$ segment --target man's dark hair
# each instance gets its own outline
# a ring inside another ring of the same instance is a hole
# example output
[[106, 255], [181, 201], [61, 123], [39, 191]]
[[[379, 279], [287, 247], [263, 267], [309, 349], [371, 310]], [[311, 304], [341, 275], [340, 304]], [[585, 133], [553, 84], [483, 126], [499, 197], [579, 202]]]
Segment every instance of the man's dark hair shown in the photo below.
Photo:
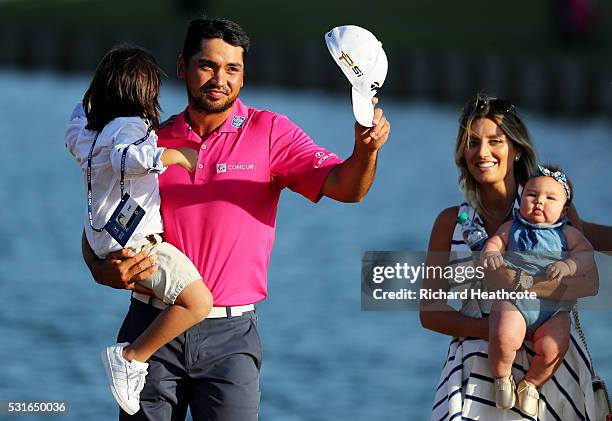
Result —
[[250, 42], [249, 38], [245, 31], [236, 23], [232, 21], [221, 19], [213, 19], [201, 18], [190, 21], [185, 37], [182, 56], [187, 66], [191, 57], [201, 50], [201, 43], [203, 39], [213, 39], [218, 38], [233, 46], [242, 47], [243, 51], [243, 62], [249, 49]]
[[159, 126], [159, 113], [161, 109], [159, 104], [160, 70], [155, 59], [151, 53], [139, 47], [124, 44], [114, 47], [103, 57], [96, 70], [90, 85], [83, 98], [83, 104], [88, 123], [86, 129], [99, 132], [113, 119], [119, 117], [139, 117], [149, 119], [154, 129]]

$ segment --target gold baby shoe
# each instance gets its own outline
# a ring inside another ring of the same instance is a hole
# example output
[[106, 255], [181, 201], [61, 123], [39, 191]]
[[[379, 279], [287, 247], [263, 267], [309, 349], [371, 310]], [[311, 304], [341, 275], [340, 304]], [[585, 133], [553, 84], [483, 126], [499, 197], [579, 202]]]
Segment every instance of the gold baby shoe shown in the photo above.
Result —
[[537, 417], [539, 402], [539, 394], [536, 387], [532, 384], [523, 379], [517, 386], [517, 394], [518, 402], [517, 407], [524, 413], [532, 417]]
[[495, 379], [495, 402], [497, 407], [501, 409], [509, 409], [513, 407], [515, 403], [515, 390], [516, 386], [512, 375], [509, 376]]

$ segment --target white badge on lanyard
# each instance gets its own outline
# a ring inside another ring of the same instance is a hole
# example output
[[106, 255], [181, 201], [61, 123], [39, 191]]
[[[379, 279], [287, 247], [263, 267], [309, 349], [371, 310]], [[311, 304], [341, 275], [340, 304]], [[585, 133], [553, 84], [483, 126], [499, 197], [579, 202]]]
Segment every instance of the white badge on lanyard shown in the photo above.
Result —
[[91, 169], [92, 157], [94, 148], [98, 135], [96, 135], [93, 142], [89, 153], [87, 171], [88, 195], [88, 210], [89, 222], [92, 229], [97, 232], [106, 231], [124, 248], [128, 241], [145, 215], [145, 211], [128, 193], [124, 193], [124, 187], [125, 165], [126, 155], [129, 147], [138, 145], [144, 142], [150, 134], [151, 130], [150, 126], [145, 136], [133, 143], [127, 146], [123, 151], [121, 159], [121, 175], [120, 180], [121, 200], [108, 221], [103, 228], [94, 228], [93, 223]]
[[119, 204], [104, 227], [104, 228], [120, 245], [124, 247], [140, 222], [143, 218], [145, 214], [145, 210], [132, 198], [126, 192]]

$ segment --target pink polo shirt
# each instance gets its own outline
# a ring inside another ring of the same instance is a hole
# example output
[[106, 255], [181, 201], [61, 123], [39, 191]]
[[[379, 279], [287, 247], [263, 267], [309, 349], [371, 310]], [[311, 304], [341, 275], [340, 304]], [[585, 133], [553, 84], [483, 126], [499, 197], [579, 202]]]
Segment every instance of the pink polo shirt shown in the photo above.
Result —
[[236, 100], [231, 114], [223, 124], [204, 140], [192, 131], [185, 119], [185, 112], [171, 117], [157, 131], [159, 146], [171, 148], [190, 147], [199, 151], [198, 166], [193, 174], [174, 164], [159, 176], [161, 200], [161, 211], [164, 224], [164, 239], [185, 253], [196, 266], [213, 295], [216, 306], [233, 306], [255, 303], [267, 297], [267, 270], [274, 241], [277, 206], [281, 190], [287, 187], [315, 202], [320, 199], [322, 187], [331, 169], [342, 161], [334, 154], [318, 146], [298, 127], [285, 116], [245, 106], [240, 100]]

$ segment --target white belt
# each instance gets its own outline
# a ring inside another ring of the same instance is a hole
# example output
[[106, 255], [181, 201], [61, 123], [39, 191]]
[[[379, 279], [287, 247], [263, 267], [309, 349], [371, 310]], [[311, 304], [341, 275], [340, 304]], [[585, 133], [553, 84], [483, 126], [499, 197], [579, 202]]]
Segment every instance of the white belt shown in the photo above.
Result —
[[[223, 318], [241, 316], [244, 312], [255, 311], [255, 307], [252, 303], [247, 305], [224, 307], [213, 307], [206, 318]], [[168, 304], [156, 298], [147, 296], [148, 295], [133, 292], [132, 297], [146, 304], [151, 304], [152, 306], [162, 310], [168, 307]]]

